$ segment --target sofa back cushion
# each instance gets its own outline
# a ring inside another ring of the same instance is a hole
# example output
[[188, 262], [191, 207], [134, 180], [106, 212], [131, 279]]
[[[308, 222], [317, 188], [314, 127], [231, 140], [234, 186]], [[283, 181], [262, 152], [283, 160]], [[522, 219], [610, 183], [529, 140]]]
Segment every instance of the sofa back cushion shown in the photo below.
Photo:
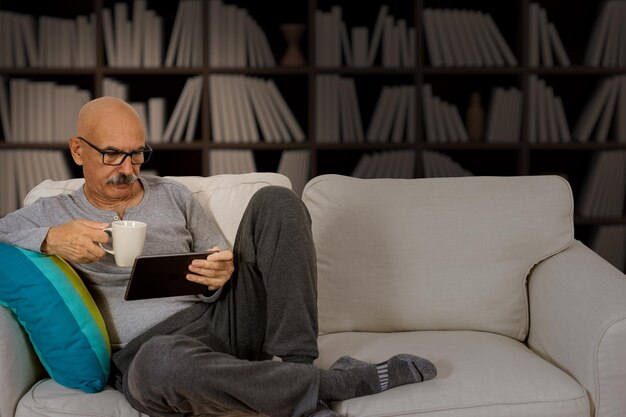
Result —
[[321, 333], [352, 331], [380, 332], [426, 330], [473, 330], [493, 332], [523, 340], [528, 330], [528, 313], [526, 278], [531, 268], [541, 260], [566, 248], [573, 240], [573, 204], [571, 189], [565, 180], [557, 176], [436, 178], [422, 179], [359, 179], [334, 175], [324, 175], [310, 180], [304, 190], [303, 199], [311, 214], [318, 261], [319, 316]]
[[[246, 174], [228, 174], [205, 177], [186, 176], [166, 177], [180, 182], [192, 191], [203, 207], [207, 212], [213, 215], [229, 243], [233, 243], [240, 220], [251, 197], [258, 189], [270, 185], [276, 185], [291, 188], [290, 180], [286, 176], [275, 173], [248, 173]], [[24, 205], [29, 205], [38, 198], [52, 196], [62, 193], [72, 193], [84, 184], [84, 179], [78, 178], [64, 181], [56, 181], [46, 180], [33, 189], [25, 198]]]

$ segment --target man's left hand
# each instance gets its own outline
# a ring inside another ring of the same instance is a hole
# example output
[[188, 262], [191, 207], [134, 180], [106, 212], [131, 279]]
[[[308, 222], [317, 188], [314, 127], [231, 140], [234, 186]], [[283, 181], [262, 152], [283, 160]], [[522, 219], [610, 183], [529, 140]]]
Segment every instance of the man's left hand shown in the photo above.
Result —
[[222, 250], [214, 246], [211, 250], [216, 250], [205, 259], [197, 259], [193, 261], [189, 267], [190, 274], [185, 277], [190, 281], [196, 282], [207, 286], [210, 291], [217, 290], [225, 285], [231, 277], [234, 271], [234, 259], [232, 251], [228, 250]]

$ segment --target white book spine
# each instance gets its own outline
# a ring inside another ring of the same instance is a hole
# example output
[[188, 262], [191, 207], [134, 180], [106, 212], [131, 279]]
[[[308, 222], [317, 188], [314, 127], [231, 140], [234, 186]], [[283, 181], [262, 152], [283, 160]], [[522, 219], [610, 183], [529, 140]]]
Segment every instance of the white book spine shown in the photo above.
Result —
[[267, 115], [266, 110], [260, 97], [260, 93], [257, 87], [257, 80], [248, 76], [246, 79], [246, 89], [252, 103], [252, 107], [254, 111], [255, 117], [259, 125], [264, 142], [270, 142], [275, 138]]
[[193, 94], [191, 90], [193, 86], [192, 79], [188, 78], [182, 90], [174, 109], [172, 114], [167, 123], [166, 128], [163, 134], [163, 142], [170, 142], [173, 138], [174, 132], [178, 125], [184, 123], [184, 110], [187, 106], [188, 95]]
[[405, 87], [405, 93], [407, 97], [407, 128], [406, 139], [408, 143], [416, 143], [416, 122], [417, 116], [416, 101], [416, 97], [415, 93], [414, 86], [410, 85]]
[[351, 109], [349, 101], [349, 94], [350, 96], [349, 88], [350, 80], [346, 78], [340, 78], [338, 85], [338, 94], [340, 117], [341, 141], [345, 143], [351, 143], [356, 141], [354, 134], [353, 118], [351, 114]]
[[475, 21], [475, 26], [479, 33], [479, 35], [487, 48], [489, 56], [493, 59], [494, 66], [500, 67], [505, 65], [505, 61], [499, 49], [494, 36], [489, 26], [487, 16], [483, 13], [479, 12], [475, 12], [471, 14]]
[[431, 101], [432, 104], [434, 125], [436, 133], [437, 143], [446, 143], [450, 140], [447, 135], [445, 124], [445, 117], [443, 107], [443, 103], [440, 97], [434, 96]]
[[585, 106], [581, 115], [576, 122], [573, 132], [574, 138], [581, 142], [587, 142], [591, 134], [593, 128], [597, 121], [603, 106], [608, 98], [610, 91], [613, 86], [613, 80], [610, 78], [606, 78], [595, 92], [592, 98]]
[[463, 39], [459, 30], [458, 30], [458, 25], [456, 21], [456, 14], [454, 10], [450, 9], [444, 9], [440, 11], [440, 18], [444, 25], [444, 29], [448, 37], [449, 43], [454, 61], [454, 66], [459, 67], [464, 67], [469, 66], [469, 61], [467, 53], [468, 48], [466, 43], [467, 39]]
[[547, 87], [545, 90], [545, 99], [546, 105], [548, 126], [549, 140], [550, 143], [559, 143], [558, 123], [557, 118], [556, 112], [554, 104], [554, 92], [552, 87]]
[[618, 52], [621, 21], [620, 10], [621, 1], [613, 1], [613, 12], [612, 12], [608, 22], [608, 32], [606, 41], [602, 55], [601, 66], [604, 67], [611, 67], [617, 65]]
[[548, 30], [548, 24], [547, 13], [544, 8], [539, 8], [539, 26], [540, 46], [542, 65], [545, 67], [552, 67], [553, 65], [552, 51], [549, 39]]
[[379, 11], [372, 35], [372, 38], [369, 46], [367, 63], [370, 67], [374, 65], [375, 59], [381, 42], [382, 34], [386, 17], [388, 13], [388, 6], [383, 4], [380, 8]]
[[346, 25], [344, 21], [341, 21], [340, 24], [341, 48], [343, 52], [342, 56], [344, 57], [344, 62], [346, 66], [350, 67], [354, 67], [354, 57]]
[[426, 133], [426, 141], [429, 143], [437, 143], [438, 141], [435, 126], [433, 107], [433, 99], [432, 86], [429, 84], [424, 84], [422, 90], [422, 104], [424, 120], [424, 124]]
[[433, 26], [435, 35], [438, 40], [438, 44], [440, 48], [444, 66], [449, 67], [453, 67], [457, 65], [453, 52], [452, 40], [450, 36], [442, 10], [434, 10], [432, 14]]
[[102, 12], [103, 35], [106, 55], [108, 64], [111, 67], [115, 67], [119, 66], [117, 59], [117, 49], [115, 41], [115, 33], [113, 27], [113, 22], [112, 15], [110, 9], [105, 8]]
[[282, 121], [279, 116], [277, 109], [270, 97], [270, 92], [266, 81], [258, 78], [257, 83], [257, 89], [262, 105], [266, 111], [265, 112], [269, 122], [272, 133], [272, 141], [278, 143], [283, 142], [288, 139], [288, 133]]
[[391, 91], [391, 87], [387, 86], [384, 86], [381, 91], [369, 127], [367, 131], [366, 140], [371, 143], [376, 142], [380, 136], [381, 125], [389, 109]]
[[546, 97], [546, 84], [544, 80], [538, 80], [537, 87], [537, 102], [538, 136], [538, 143], [549, 143], [548, 117]]
[[268, 80], [268, 86], [275, 104], [282, 118], [286, 124], [292, 136], [296, 142], [303, 142], [305, 139], [305, 135], [303, 131], [282, 95], [275, 84], [273, 80]]
[[539, 67], [539, 9], [540, 7], [538, 3], [532, 2], [529, 6], [529, 13], [528, 17], [529, 21], [528, 36], [528, 62], [530, 67]]
[[368, 41], [369, 31], [368, 27], [353, 27], [351, 31], [352, 46], [353, 60], [353, 65], [360, 68], [368, 66], [367, 65]]
[[618, 143], [626, 143], [626, 76], [623, 75], [618, 77], [619, 90], [617, 106], [616, 127], [616, 138]]
[[221, 106], [223, 106], [224, 121], [225, 133], [224, 138], [226, 143], [241, 143], [242, 139], [242, 134], [236, 119], [236, 114], [237, 110], [234, 101], [234, 92], [236, 80], [233, 75], [224, 75], [223, 78], [222, 93], [223, 91]]
[[219, 46], [221, 11], [221, 0], [209, 0], [209, 6], [209, 63], [212, 67], [216, 67], [221, 64], [220, 59]]
[[2, 126], [4, 138], [5, 142], [12, 142], [11, 125], [11, 120], [9, 102], [4, 76], [0, 75], [0, 123]]
[[570, 67], [571, 63], [565, 49], [563, 44], [554, 24], [549, 22], [548, 27], [548, 32], [551, 44], [554, 50], [555, 54], [560, 66], [565, 67]]
[[488, 14], [486, 14], [485, 17], [488, 29], [489, 29], [491, 34], [495, 39], [497, 45], [504, 57], [509, 66], [517, 66], [518, 62], [514, 55], [509, 46], [506, 42], [502, 34], [498, 28], [492, 17]]
[[166, 100], [162, 97], [153, 97], [148, 100], [148, 110], [149, 132], [150, 141], [153, 143], [161, 143], [164, 130], [164, 123], [166, 108]]
[[587, 65], [596, 67], [600, 65], [601, 60], [601, 56], [608, 33], [609, 29], [609, 21], [614, 13], [613, 7], [617, 3], [610, 1], [606, 1], [603, 5], [600, 13], [594, 24], [589, 40], [584, 59], [584, 63]]
[[425, 8], [422, 14], [422, 22], [424, 29], [424, 35], [429, 56], [431, 66], [436, 67], [441, 67], [443, 64], [439, 43], [439, 39], [436, 33], [434, 26], [433, 15], [435, 12], [433, 9]]
[[145, 24], [144, 16], [146, 8], [146, 0], [134, 0], [133, 5], [132, 28], [132, 40], [131, 44], [132, 46], [131, 63], [133, 67], [137, 67], [142, 66], [142, 51], [145, 47], [142, 35], [143, 31], [143, 27]]
[[189, 116], [189, 120], [185, 134], [185, 138], [184, 139], [187, 144], [193, 141], [196, 130], [198, 115], [199, 115], [201, 99], [202, 95], [202, 76], [196, 76], [194, 83], [194, 90], [193, 100], [191, 104]]
[[610, 126], [613, 116], [617, 100], [617, 97], [619, 89], [619, 81], [617, 77], [613, 77], [609, 94], [597, 127], [595, 137], [595, 142], [603, 143], [607, 141]]
[[562, 143], [567, 143], [571, 142], [571, 134], [568, 123], [564, 108], [563, 103], [560, 97], [555, 97], [555, 104], [560, 138]]
[[168, 47], [164, 63], [165, 67], [173, 67], [176, 57], [177, 49], [179, 45], [179, 40], [181, 36], [184, 15], [186, 8], [185, 1], [179, 2], [171, 35], [169, 40]]
[[391, 143], [401, 143], [406, 136], [406, 123], [408, 103], [406, 94], [404, 86], [400, 86], [402, 87], [397, 87], [396, 93], [397, 97], [397, 101], [396, 114], [394, 119], [392, 131], [391, 136]]
[[455, 24], [458, 25], [458, 29], [461, 37], [464, 41], [464, 46], [467, 50], [468, 66], [473, 67], [481, 67], [484, 65], [479, 48], [468, 18], [468, 14], [467, 10], [455, 10], [454, 12]]
[[538, 82], [537, 75], [531, 74], [528, 79], [528, 112], [527, 133], [528, 139], [530, 143], [537, 143], [538, 136], [537, 133], [537, 112], [538, 114], [537, 100], [538, 92], [537, 94]]
[[224, 130], [222, 113], [223, 109], [222, 105], [221, 94], [222, 76], [216, 75], [211, 75], [209, 78], [209, 91], [211, 123], [211, 138], [213, 143], [224, 143]]

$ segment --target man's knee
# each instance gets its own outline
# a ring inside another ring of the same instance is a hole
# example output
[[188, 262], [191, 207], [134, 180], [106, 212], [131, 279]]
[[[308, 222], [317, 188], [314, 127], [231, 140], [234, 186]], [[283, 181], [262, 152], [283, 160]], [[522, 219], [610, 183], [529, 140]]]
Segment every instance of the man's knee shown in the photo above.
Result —
[[284, 213], [287, 212], [294, 212], [309, 217], [306, 207], [298, 196], [291, 190], [287, 188], [279, 186], [266, 186], [256, 191], [249, 204], [254, 208], [268, 210], [273, 213], [278, 212]]
[[[157, 336], [144, 343], [135, 356], [129, 368], [126, 378], [124, 390], [127, 395], [140, 402], [144, 399], [153, 397], [159, 393], [154, 392], [156, 386], [166, 388], [167, 381], [171, 379], [176, 369], [178, 361], [174, 355], [174, 351], [171, 347], [177, 336]], [[146, 381], [160, 381], [160, 384], [146, 384]]]

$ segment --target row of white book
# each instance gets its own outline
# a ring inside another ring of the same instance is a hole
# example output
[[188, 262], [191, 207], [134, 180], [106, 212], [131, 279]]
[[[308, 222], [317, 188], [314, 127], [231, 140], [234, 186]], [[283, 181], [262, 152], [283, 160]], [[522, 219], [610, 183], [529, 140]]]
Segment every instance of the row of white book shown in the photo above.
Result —
[[[578, 214], [588, 218], [621, 218], [624, 214], [624, 200], [626, 196], [626, 151], [602, 151], [594, 154], [587, 176], [582, 186], [576, 206]], [[591, 248], [621, 271], [625, 271], [626, 263], [626, 225], [603, 225], [597, 227], [590, 244]]]
[[[257, 171], [253, 150], [216, 149], [211, 151], [209, 155], [209, 163], [210, 175], [229, 174], [239, 174], [253, 172]], [[292, 184], [292, 188], [296, 194], [301, 195], [303, 188], [309, 178], [309, 152], [306, 150], [286, 150], [282, 152], [276, 172], [284, 175], [288, 177]]]
[[342, 18], [343, 10], [341, 6], [332, 6], [329, 12], [316, 9], [315, 18], [316, 48], [315, 53], [316, 64], [321, 67], [338, 67], [344, 64], [349, 67], [372, 67], [376, 61], [376, 57], [380, 55], [380, 64], [384, 67], [405, 67], [415, 65], [416, 41], [416, 33], [415, 28], [408, 25], [406, 19], [397, 19], [389, 13], [389, 7], [383, 4], [379, 9], [378, 15], [370, 38], [369, 28], [365, 26], [355, 26], [351, 28], [349, 33], [345, 23]]
[[439, 177], [453, 177], [472, 176], [473, 174], [456, 161], [449, 156], [440, 152], [434, 151], [426, 150], [422, 152], [422, 164], [423, 176], [428, 178]]
[[74, 134], [76, 126], [76, 116], [84, 104], [91, 100], [91, 92], [80, 88], [74, 85], [60, 85], [53, 82], [36, 82], [19, 78], [12, 78], [9, 82], [8, 95], [5, 86], [4, 78], [0, 75], [0, 122], [2, 126], [5, 141], [9, 143], [64, 143]]
[[414, 178], [415, 157], [413, 152], [409, 150], [395, 150], [380, 152], [366, 153], [361, 156], [351, 175], [358, 178]]
[[266, 35], [259, 25], [249, 14], [248, 10], [229, 4], [224, 4], [218, 0], [210, 0], [209, 5], [209, 62], [211, 66], [228, 67], [274, 67], [276, 63]]
[[115, 79], [105, 78], [103, 82], [103, 95], [116, 97], [128, 102], [134, 107], [143, 121], [147, 137], [151, 144], [166, 143], [178, 143], [182, 142], [189, 143], [194, 141], [199, 117], [203, 83], [202, 76], [198, 75], [187, 79], [170, 117], [167, 119], [167, 100], [162, 97], [150, 97], [147, 102], [128, 101], [129, 86]]
[[[360, 178], [414, 178], [415, 172], [415, 153], [409, 150], [394, 150], [369, 153], [364, 153], [357, 163], [351, 175]], [[449, 156], [436, 151], [426, 150], [422, 152], [422, 166], [423, 176], [428, 178], [437, 177], [450, 177], [469, 176], [474, 175]]]
[[366, 141], [370, 143], [383, 143], [387, 142], [396, 143], [408, 142], [410, 143], [415, 141], [416, 104], [415, 99], [414, 88], [410, 85], [397, 85], [393, 86], [383, 86], [369, 125], [366, 136]]
[[547, 67], [553, 67], [556, 60], [560, 66], [569, 67], [571, 63], [554, 23], [548, 21], [547, 11], [537, 3], [531, 3], [529, 6], [529, 40], [528, 44], [529, 58], [529, 67], [536, 67], [540, 66]]
[[[184, 0], [179, 2], [164, 58], [164, 41], [162, 17], [152, 10], [146, 9], [146, 0], [133, 0], [132, 17], [127, 3], [114, 3], [113, 10], [107, 8], [103, 9], [103, 27], [106, 55], [108, 64], [113, 67], [198, 67], [203, 65], [203, 5], [201, 0]], [[247, 10], [233, 5], [225, 5], [219, 0], [210, 0], [209, 5], [209, 62], [212, 66], [235, 67], [267, 67], [276, 65], [265, 33], [249, 14]]]
[[591, 33], [583, 62], [585, 65], [597, 67], [609, 67], [626, 66], [626, 31], [622, 30], [626, 22], [626, 1], [622, 0], [610, 0], [603, 2], [602, 9], [598, 14]]
[[520, 141], [521, 121], [522, 116], [523, 100], [521, 91], [514, 87], [505, 88], [501, 87], [497, 87], [493, 89], [489, 112], [486, 122], [485, 140], [489, 143], [517, 143]]
[[515, 66], [519, 63], [493, 19], [489, 14], [478, 11], [451, 9], [443, 9], [425, 8], [422, 14], [426, 44], [431, 65], [435, 67], [488, 67]]
[[45, 179], [60, 180], [70, 179], [72, 175], [67, 163], [64, 151], [58, 150], [0, 150], [0, 194], [0, 217], [16, 210], [21, 207], [24, 199], [30, 190]]
[[[160, 67], [163, 63], [162, 53], [163, 49], [163, 25], [162, 18], [153, 10], [147, 9], [146, 0], [134, 0], [131, 19], [127, 3], [118, 2], [113, 5], [113, 10], [105, 7], [102, 11], [103, 34], [106, 56], [108, 65], [112, 67]], [[197, 13], [197, 17], [201, 18], [201, 13]], [[201, 60], [201, 49], [199, 54]]]
[[364, 134], [358, 97], [354, 79], [337, 75], [321, 75], [316, 78], [316, 126], [317, 142], [322, 143], [364, 143]]
[[528, 123], [528, 135], [530, 143], [567, 143], [571, 141], [571, 134], [562, 100], [560, 97], [556, 96], [552, 87], [546, 84], [545, 80], [539, 78], [535, 75], [530, 75], [528, 87], [529, 91], [528, 99], [530, 104], [529, 108]]
[[598, 87], [591, 98], [585, 106], [580, 116], [577, 120], [572, 133], [575, 139], [580, 142], [589, 142], [593, 133], [593, 140], [602, 143], [611, 138], [620, 143], [626, 143], [626, 75], [607, 77], [600, 82]]
[[425, 138], [428, 143], [456, 143], [468, 141], [468, 134], [457, 107], [453, 104], [449, 103], [433, 94], [432, 84], [424, 84], [422, 90], [422, 104], [424, 117], [425, 133]]
[[588, 173], [581, 189], [577, 204], [577, 210], [580, 215], [591, 218], [603, 217], [608, 218], [614, 218], [623, 216], [624, 212], [624, 199], [626, 196], [626, 151], [604, 151], [594, 153]]
[[105, 78], [103, 81], [103, 96], [110, 96], [119, 98], [129, 103], [137, 112], [143, 121], [147, 139], [152, 143], [164, 143], [163, 136], [165, 130], [166, 110], [167, 102], [165, 97], [151, 97], [145, 102], [129, 101], [129, 85], [112, 78]]
[[383, 86], [376, 104], [366, 132], [363, 125], [357, 92], [353, 78], [343, 77], [336, 75], [321, 75], [316, 78], [316, 129], [318, 143], [383, 143], [388, 142], [392, 143], [413, 142], [415, 138], [415, 120], [416, 108], [414, 90], [411, 85]]
[[0, 67], [92, 67], [96, 65], [96, 32], [95, 13], [88, 15], [81, 15], [72, 19], [44, 16], [36, 18], [30, 15], [6, 11], [0, 11]]
[[209, 80], [212, 140], [216, 143], [254, 143], [262, 141], [270, 143], [304, 142], [305, 135], [301, 127], [278, 88], [272, 79], [239, 75], [211, 75]]

